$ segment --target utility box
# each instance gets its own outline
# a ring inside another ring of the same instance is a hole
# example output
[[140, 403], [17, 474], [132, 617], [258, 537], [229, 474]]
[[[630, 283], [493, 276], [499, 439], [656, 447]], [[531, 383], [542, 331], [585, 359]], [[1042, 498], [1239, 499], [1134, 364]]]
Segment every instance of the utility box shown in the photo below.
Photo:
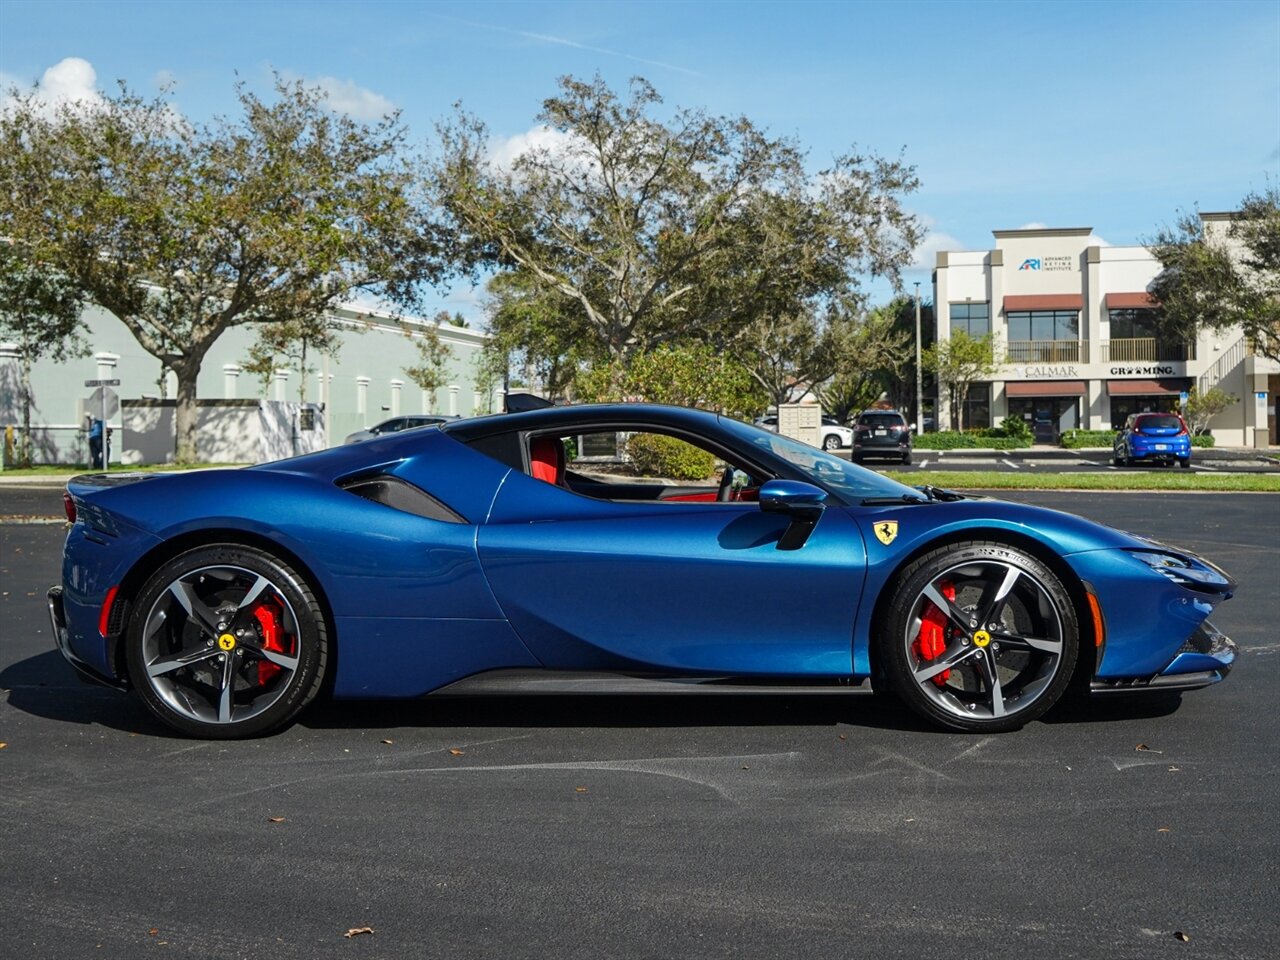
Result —
[[821, 447], [821, 407], [816, 404], [781, 404], [778, 409], [778, 434], [818, 447]]

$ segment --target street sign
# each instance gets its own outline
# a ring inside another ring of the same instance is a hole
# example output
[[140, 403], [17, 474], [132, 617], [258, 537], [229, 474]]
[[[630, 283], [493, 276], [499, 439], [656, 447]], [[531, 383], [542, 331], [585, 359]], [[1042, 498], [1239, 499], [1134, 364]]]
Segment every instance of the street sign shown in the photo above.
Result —
[[104, 421], [114, 419], [118, 414], [120, 409], [118, 395], [115, 391], [107, 387], [97, 387], [85, 400], [86, 410], [92, 411], [95, 416], [100, 416]]
[[96, 379], [83, 381], [86, 388], [91, 387], [118, 387], [122, 382], [118, 379]]

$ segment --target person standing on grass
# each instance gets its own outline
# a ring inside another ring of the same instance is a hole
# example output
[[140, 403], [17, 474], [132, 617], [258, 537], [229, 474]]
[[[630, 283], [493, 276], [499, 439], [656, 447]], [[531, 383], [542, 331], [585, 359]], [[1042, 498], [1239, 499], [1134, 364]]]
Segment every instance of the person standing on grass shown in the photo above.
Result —
[[85, 415], [89, 422], [88, 436], [90, 453], [90, 464], [93, 469], [103, 469], [103, 451], [104, 425], [103, 421], [90, 415]]

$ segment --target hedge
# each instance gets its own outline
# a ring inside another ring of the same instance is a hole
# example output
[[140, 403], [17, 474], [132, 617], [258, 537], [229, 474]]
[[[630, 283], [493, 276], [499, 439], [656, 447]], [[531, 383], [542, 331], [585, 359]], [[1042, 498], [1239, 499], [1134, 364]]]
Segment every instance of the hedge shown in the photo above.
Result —
[[1060, 442], [1063, 447], [1068, 449], [1093, 448], [1101, 447], [1112, 448], [1116, 435], [1116, 431], [1110, 430], [1096, 430], [1073, 429], [1061, 432]]
[[662, 435], [640, 433], [631, 437], [626, 444], [627, 453], [634, 467], [642, 475], [665, 477], [677, 480], [704, 480], [715, 472], [715, 459], [712, 454], [676, 438]]
[[1193, 447], [1210, 448], [1215, 445], [1215, 439], [1212, 435], [1206, 434], [1201, 435], [1196, 435], [1192, 436], [1191, 441]]
[[986, 449], [1007, 450], [1027, 448], [1033, 445], [1030, 436], [1009, 436], [1000, 428], [990, 428], [982, 430], [961, 432], [946, 431], [919, 435], [913, 439], [913, 447], [918, 450]]

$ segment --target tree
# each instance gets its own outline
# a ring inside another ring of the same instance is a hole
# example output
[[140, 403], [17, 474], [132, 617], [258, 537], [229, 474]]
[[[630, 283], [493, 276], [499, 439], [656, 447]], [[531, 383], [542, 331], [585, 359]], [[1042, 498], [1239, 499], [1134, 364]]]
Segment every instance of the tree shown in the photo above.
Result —
[[146, 101], [124, 88], [91, 107], [68, 103], [49, 116], [34, 94], [12, 93], [10, 105], [0, 116], [0, 232], [62, 272], [79, 291], [117, 316], [146, 350], [177, 375], [177, 459], [184, 463], [196, 459], [196, 379], [207, 351], [225, 330], [242, 324], [313, 320], [357, 291], [368, 291], [405, 305], [416, 303], [418, 281], [439, 277], [434, 243], [421, 226], [412, 191], [417, 178], [402, 149], [405, 134], [394, 114], [371, 126], [327, 111], [319, 90], [277, 79], [274, 102], [266, 102], [242, 86], [237, 91], [241, 115], [198, 125], [180, 118], [164, 98]]
[[897, 326], [903, 300], [896, 300], [888, 305], [874, 309], [864, 317], [844, 325], [839, 332], [836, 368], [830, 378], [815, 385], [814, 390], [824, 410], [842, 422], [847, 422], [851, 414], [866, 409], [886, 393], [893, 395], [907, 379], [907, 371], [914, 369], [914, 355], [909, 334]]
[[536, 293], [561, 300], [590, 342], [585, 351], [623, 359], [666, 343], [694, 338], [721, 342], [761, 317], [799, 316], [812, 301], [856, 298], [859, 272], [870, 271], [895, 280], [922, 234], [916, 218], [903, 210], [900, 199], [918, 188], [914, 169], [900, 161], [849, 152], [815, 175], [805, 171], [805, 155], [789, 140], [769, 137], [746, 118], [712, 117], [695, 110], [679, 110], [666, 122], [655, 117], [662, 98], [646, 80], [634, 78], [624, 101], [598, 77], [589, 83], [564, 76], [558, 95], [547, 99], [539, 116], [544, 141], [501, 166], [490, 154], [490, 137], [482, 121], [462, 111], [439, 127], [440, 151], [432, 166], [431, 180], [454, 261], [468, 268], [514, 270]]
[[1219, 387], [1214, 386], [1203, 394], [1193, 387], [1189, 393], [1185, 410], [1186, 418], [1193, 434], [1198, 436], [1206, 432], [1209, 423], [1213, 417], [1225, 411], [1231, 406], [1238, 402], [1238, 398]]
[[705, 344], [663, 345], [655, 350], [635, 354], [627, 361], [616, 359], [596, 364], [579, 378], [577, 397], [586, 402], [615, 402], [633, 400], [701, 408], [742, 418], [762, 408], [764, 396], [748, 371], [735, 361]]
[[32, 403], [31, 371], [34, 361], [47, 356], [60, 363], [70, 357], [88, 353], [83, 336], [82, 301], [77, 290], [63, 274], [25, 258], [22, 249], [0, 240], [0, 341], [11, 341], [17, 345], [20, 356], [20, 389], [22, 414], [22, 431], [17, 453], [18, 466], [29, 467], [32, 461], [31, 411]]
[[1244, 197], [1239, 212], [1234, 215], [1224, 237], [1207, 235], [1204, 222], [1197, 213], [1186, 213], [1145, 243], [1165, 268], [1148, 289], [1156, 302], [1156, 321], [1162, 336], [1193, 342], [1202, 328], [1217, 330], [1240, 328], [1261, 355], [1280, 361], [1280, 188], [1273, 187]]
[[265, 388], [283, 363], [299, 372], [298, 403], [305, 403], [308, 377], [317, 370], [312, 361], [318, 355], [336, 355], [341, 345], [341, 333], [339, 328], [325, 317], [315, 317], [284, 320], [260, 325], [256, 342], [249, 348], [249, 356], [244, 366], [245, 370], [258, 376]]
[[941, 386], [945, 385], [950, 392], [953, 415], [959, 431], [964, 429], [963, 410], [972, 383], [992, 378], [998, 368], [994, 360], [991, 334], [975, 338], [962, 330], [952, 331], [949, 339], [940, 340], [930, 346], [922, 355], [922, 364], [935, 373]]
[[437, 391], [448, 382], [447, 372], [449, 359], [452, 355], [452, 350], [440, 337], [437, 326], [427, 325], [413, 327], [402, 323], [402, 332], [413, 344], [418, 354], [419, 364], [404, 368], [405, 375], [423, 391], [430, 394], [434, 403]]
[[473, 352], [471, 366], [473, 389], [484, 398], [484, 411], [490, 413], [502, 411], [494, 410], [493, 400], [495, 391], [500, 384], [504, 384], [508, 376], [509, 364], [509, 355], [505, 348], [491, 339], [487, 341], [482, 349]]
[[492, 348], [506, 357], [514, 357], [514, 367], [523, 371], [525, 380], [539, 382], [545, 395], [552, 400], [568, 399], [573, 383], [583, 364], [598, 357], [592, 348], [592, 341], [579, 312], [575, 311], [575, 302], [556, 291], [543, 289], [526, 273], [506, 272], [495, 275], [488, 283], [486, 304]]

